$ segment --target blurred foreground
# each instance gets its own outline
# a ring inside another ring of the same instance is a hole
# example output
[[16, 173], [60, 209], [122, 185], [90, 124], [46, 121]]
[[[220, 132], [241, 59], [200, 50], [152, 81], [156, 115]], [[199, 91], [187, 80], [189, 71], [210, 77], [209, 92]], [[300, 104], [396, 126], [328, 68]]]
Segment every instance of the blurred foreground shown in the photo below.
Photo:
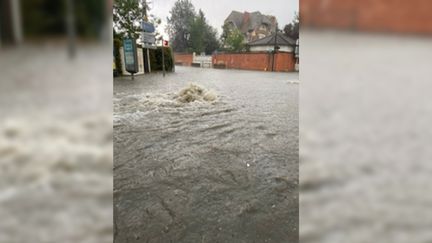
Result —
[[112, 64], [111, 31], [111, 6], [110, 1], [101, 0], [79, 1], [69, 0], [59, 1], [45, 0], [31, 1], [5, 0], [0, 3], [0, 182], [0, 242], [54, 242], [112, 242], [112, 79], [111, 68]]
[[[430, 96], [432, 71], [430, 64], [432, 53], [432, 37], [418, 37], [432, 34], [431, 0], [402, 1], [398, 0], [366, 1], [343, 0], [301, 0], [300, 4], [302, 29], [301, 40], [302, 45], [300, 119], [300, 242], [341, 243], [379, 242], [384, 243], [423, 243], [432, 242], [432, 214], [430, 210], [432, 182], [431, 149], [427, 147], [431, 139], [432, 107]], [[363, 33], [333, 31], [336, 30], [363, 31]], [[312, 26], [314, 31], [305, 29]], [[326, 31], [318, 29], [333, 29]]]
[[112, 76], [110, 68], [112, 61], [111, 46], [97, 43], [79, 47], [76, 58], [72, 60], [68, 58], [66, 45], [62, 44], [55, 45], [47, 43], [46, 45], [26, 45], [19, 48], [5, 49], [0, 51], [0, 139], [0, 226], [0, 242], [112, 242], [112, 236]]
[[408, 1], [400, 0], [378, 0], [380, 1], [366, 0], [361, 1], [355, 0], [300, 0], [300, 5], [301, 25], [303, 30], [306, 27], [342, 29], [347, 30], [357, 30], [371, 32], [404, 33], [428, 35], [432, 35], [432, 15], [430, 11], [432, 8], [432, 1], [428, 0], [412, 0]]
[[430, 98], [432, 70], [430, 64], [432, 53], [432, 42], [430, 38], [407, 37], [326, 31], [302, 31], [301, 36], [302, 45], [300, 106], [300, 242], [342, 243], [378, 242], [383, 243], [420, 243], [432, 242], [432, 213], [430, 209], [432, 184], [432, 165], [430, 161], [432, 151], [427, 145], [431, 142], [432, 104]]

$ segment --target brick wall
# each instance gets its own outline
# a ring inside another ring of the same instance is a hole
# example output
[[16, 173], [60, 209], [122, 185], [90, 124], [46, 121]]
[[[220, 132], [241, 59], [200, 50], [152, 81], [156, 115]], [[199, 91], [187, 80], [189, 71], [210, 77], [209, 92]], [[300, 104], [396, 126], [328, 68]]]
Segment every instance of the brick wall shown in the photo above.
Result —
[[[265, 52], [258, 53], [229, 53], [213, 54], [212, 61], [214, 66], [225, 66], [225, 68], [232, 69], [256, 70], [265, 71], [271, 71], [273, 59], [272, 54]], [[277, 53], [275, 56], [275, 71], [288, 72], [295, 70], [295, 59], [293, 53]]]
[[432, 0], [300, 0], [300, 17], [302, 26], [323, 27], [368, 31], [396, 32], [409, 33], [432, 34]]
[[174, 56], [175, 60], [175, 64], [180, 65], [187, 66], [191, 66], [193, 61], [193, 54], [189, 54], [175, 53]]

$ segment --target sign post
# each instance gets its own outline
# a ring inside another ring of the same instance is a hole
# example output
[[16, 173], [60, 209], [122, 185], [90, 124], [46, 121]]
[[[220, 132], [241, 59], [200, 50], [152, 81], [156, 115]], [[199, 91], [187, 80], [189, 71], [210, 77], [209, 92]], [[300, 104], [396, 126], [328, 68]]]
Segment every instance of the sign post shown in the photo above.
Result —
[[142, 21], [141, 23], [141, 27], [144, 32], [153, 33], [155, 32], [155, 28], [154, 25], [148, 22]]
[[[153, 24], [146, 21], [147, 19], [148, 18], [144, 18], [144, 19], [141, 23], [141, 27], [142, 31], [141, 36], [141, 41], [143, 45], [143, 46], [146, 50], [144, 63], [148, 65], [145, 65], [145, 72], [151, 72], [150, 61], [149, 49], [155, 49], [154, 43], [155, 45], [156, 40], [154, 32], [155, 32], [155, 28]], [[143, 51], [144, 53], [144, 48]]]
[[162, 36], [162, 46], [161, 50], [162, 54], [162, 65], [163, 73], [163, 77], [165, 77], [165, 66], [164, 51], [164, 45], [165, 43]]
[[123, 41], [125, 68], [127, 72], [131, 73], [132, 77], [132, 81], [134, 78], [134, 74], [138, 72], [137, 52], [136, 44], [134, 40], [132, 39], [124, 39]]
[[156, 40], [155, 35], [153, 33], [143, 32], [142, 33], [142, 41], [143, 43], [154, 44]]

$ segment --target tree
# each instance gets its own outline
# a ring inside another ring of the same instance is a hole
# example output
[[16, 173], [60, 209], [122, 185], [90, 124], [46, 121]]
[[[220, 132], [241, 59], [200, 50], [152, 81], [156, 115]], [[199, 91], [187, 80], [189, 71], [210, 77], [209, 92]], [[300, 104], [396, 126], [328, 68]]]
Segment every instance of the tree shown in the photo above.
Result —
[[114, 0], [113, 5], [113, 26], [117, 33], [124, 38], [125, 37], [130, 37], [134, 39], [138, 39], [140, 31], [140, 22], [143, 18], [143, 11], [142, 7], [137, 0]]
[[241, 31], [236, 28], [230, 30], [226, 38], [226, 48], [227, 46], [228, 50], [238, 52], [243, 51], [245, 47], [244, 42], [244, 36], [241, 32]]
[[206, 26], [206, 31], [204, 37], [206, 42], [205, 45], [205, 50], [206, 54], [212, 54], [212, 53], [220, 48], [220, 43], [217, 37], [218, 35], [217, 30], [213, 27], [209, 25]]
[[287, 25], [285, 25], [284, 30], [284, 34], [289, 37], [295, 40], [297, 40], [299, 37], [299, 22], [300, 24], [299, 14], [297, 13], [295, 13], [294, 20], [293, 18], [292, 22]]
[[190, 36], [191, 46], [191, 50], [197, 53], [205, 52], [207, 54], [211, 54], [220, 47], [219, 42], [217, 39], [217, 30], [208, 24], [204, 14], [202, 10], [199, 10], [199, 12], [191, 26], [191, 32]]
[[[130, 37], [134, 39], [138, 39], [142, 30], [141, 29], [141, 22], [144, 18], [144, 7], [146, 7], [147, 12], [150, 10], [148, 4], [145, 6], [137, 0], [114, 0], [113, 5], [113, 26], [114, 30], [117, 34], [123, 38]], [[158, 18], [150, 13], [148, 16], [148, 22], [152, 23], [156, 28], [161, 22], [160, 18]], [[161, 35], [156, 31], [155, 36]]]
[[194, 52], [199, 53], [203, 52], [210, 54], [219, 48], [220, 44], [217, 38], [217, 30], [208, 24], [203, 11], [200, 9], [196, 15], [195, 8], [189, 0], [178, 0], [174, 5], [170, 12], [170, 16], [168, 19], [167, 31], [169, 35], [174, 51], [181, 52]]
[[220, 38], [222, 43], [224, 47], [227, 45], [226, 42], [227, 39], [230, 32], [231, 32], [232, 26], [230, 24], [226, 23], [222, 26], [222, 33]]
[[220, 38], [224, 49], [229, 51], [233, 51], [237, 52], [245, 50], [245, 44], [244, 46], [245, 37], [241, 31], [230, 23], [225, 23], [222, 27], [222, 33]]
[[206, 25], [204, 14], [201, 9], [200, 11], [199, 9], [198, 17], [197, 15], [191, 25], [190, 32], [190, 42], [191, 46], [190, 49], [196, 53], [200, 53], [204, 51], [205, 49], [205, 34], [207, 26]]
[[191, 49], [191, 43], [190, 39], [191, 33], [191, 27], [194, 23], [196, 14], [195, 9], [191, 2], [188, 0], [178, 0], [170, 11], [170, 17], [166, 18], [168, 22], [166, 31], [167, 30], [173, 50], [179, 52], [185, 52]]

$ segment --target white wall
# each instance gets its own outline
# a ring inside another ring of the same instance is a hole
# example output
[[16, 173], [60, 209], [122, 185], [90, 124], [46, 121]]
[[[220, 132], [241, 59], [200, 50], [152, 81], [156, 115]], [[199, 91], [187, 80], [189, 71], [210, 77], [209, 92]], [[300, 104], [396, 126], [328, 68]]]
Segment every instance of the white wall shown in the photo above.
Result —
[[205, 56], [197, 55], [194, 52], [193, 54], [193, 63], [199, 63], [201, 67], [205, 67], [210, 68], [212, 67], [212, 56], [210, 55]]
[[[253, 52], [260, 52], [265, 51], [274, 50], [274, 46], [252, 46], [251, 48], [250, 46], [250, 51]], [[280, 46], [280, 47], [279, 51], [288, 52], [292, 52], [295, 50], [292, 47], [288, 46]]]

